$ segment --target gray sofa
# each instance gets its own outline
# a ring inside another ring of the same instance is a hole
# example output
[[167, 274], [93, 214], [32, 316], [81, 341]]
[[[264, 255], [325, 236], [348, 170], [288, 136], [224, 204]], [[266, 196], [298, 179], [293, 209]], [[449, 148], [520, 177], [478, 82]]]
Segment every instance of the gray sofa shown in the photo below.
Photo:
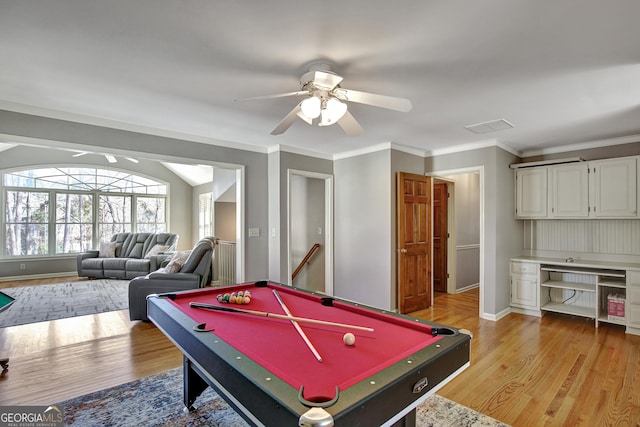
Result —
[[[179, 235], [170, 233], [119, 233], [112, 236], [110, 243], [110, 249], [115, 249], [113, 253], [101, 256], [100, 250], [90, 250], [77, 256], [77, 269], [79, 277], [100, 278], [131, 279], [148, 274], [160, 268], [164, 262], [172, 257], [165, 252], [175, 251]], [[163, 249], [159, 254], [157, 249]]]
[[216, 239], [212, 237], [206, 237], [198, 241], [189, 253], [184, 263], [176, 267], [177, 272], [169, 272], [170, 264], [143, 277], [137, 277], [129, 282], [129, 312], [131, 320], [141, 320], [148, 321], [146, 296], [154, 294], [202, 288], [211, 283], [213, 267], [213, 259], [216, 243]]

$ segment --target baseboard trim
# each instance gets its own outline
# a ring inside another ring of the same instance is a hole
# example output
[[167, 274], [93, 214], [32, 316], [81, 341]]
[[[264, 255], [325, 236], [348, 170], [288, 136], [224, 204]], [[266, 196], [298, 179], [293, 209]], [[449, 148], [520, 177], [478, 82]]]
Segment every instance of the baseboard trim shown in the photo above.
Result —
[[509, 307], [505, 309], [496, 314], [488, 313], [483, 313], [480, 317], [487, 320], [496, 321], [497, 321], [501, 319], [511, 313], [511, 308]]
[[480, 284], [478, 283], [477, 283], [461, 288], [455, 290], [455, 294], [459, 294], [473, 289], [478, 288]]
[[43, 279], [45, 278], [58, 277], [77, 276], [77, 271], [72, 271], [70, 272], [64, 272], [43, 274], [25, 275], [0, 277], [0, 282], [14, 281], [21, 280]]

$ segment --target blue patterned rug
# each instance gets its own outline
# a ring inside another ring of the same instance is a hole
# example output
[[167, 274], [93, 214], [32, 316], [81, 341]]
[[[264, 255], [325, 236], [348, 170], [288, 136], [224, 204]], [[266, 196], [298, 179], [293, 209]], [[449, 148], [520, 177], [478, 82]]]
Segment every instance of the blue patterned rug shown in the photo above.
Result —
[[[183, 427], [210, 426], [243, 427], [247, 426], [246, 422], [209, 387], [196, 401], [197, 413], [183, 413], [182, 394], [182, 367], [125, 384], [55, 404], [65, 415], [65, 426], [105, 426]], [[482, 427], [509, 427], [504, 424], [473, 410], [437, 395], [433, 395], [417, 408], [417, 425], [425, 427], [429, 426]]]
[[97, 279], [83, 281], [2, 289], [2, 291], [16, 299], [15, 303], [8, 309], [0, 314], [0, 327], [5, 327], [99, 313], [124, 309], [128, 308], [128, 280]]

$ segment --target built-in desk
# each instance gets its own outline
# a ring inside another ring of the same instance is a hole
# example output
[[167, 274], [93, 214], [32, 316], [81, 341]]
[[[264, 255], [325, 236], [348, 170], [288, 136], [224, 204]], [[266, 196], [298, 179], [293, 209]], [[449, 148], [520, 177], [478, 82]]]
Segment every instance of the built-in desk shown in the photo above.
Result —
[[640, 263], [630, 263], [577, 260], [522, 256], [511, 259], [510, 267], [511, 289], [511, 307], [513, 311], [529, 315], [541, 316], [548, 312], [554, 312], [595, 319], [595, 328], [601, 323], [624, 325], [627, 333], [640, 335]]

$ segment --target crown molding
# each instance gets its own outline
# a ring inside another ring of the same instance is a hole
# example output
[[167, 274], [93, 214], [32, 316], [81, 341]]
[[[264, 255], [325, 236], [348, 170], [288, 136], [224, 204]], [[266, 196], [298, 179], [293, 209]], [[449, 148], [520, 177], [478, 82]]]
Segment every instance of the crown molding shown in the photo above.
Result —
[[289, 146], [281, 144], [277, 144], [267, 148], [267, 154], [271, 154], [275, 152], [284, 152], [301, 155], [328, 160], [333, 160], [333, 155], [330, 154], [320, 153], [313, 151]]
[[640, 142], [640, 134], [605, 139], [573, 144], [558, 146], [535, 150], [523, 151], [520, 157], [529, 157], [542, 155], [553, 154], [575, 151], [619, 145], [631, 143], [636, 143]]

